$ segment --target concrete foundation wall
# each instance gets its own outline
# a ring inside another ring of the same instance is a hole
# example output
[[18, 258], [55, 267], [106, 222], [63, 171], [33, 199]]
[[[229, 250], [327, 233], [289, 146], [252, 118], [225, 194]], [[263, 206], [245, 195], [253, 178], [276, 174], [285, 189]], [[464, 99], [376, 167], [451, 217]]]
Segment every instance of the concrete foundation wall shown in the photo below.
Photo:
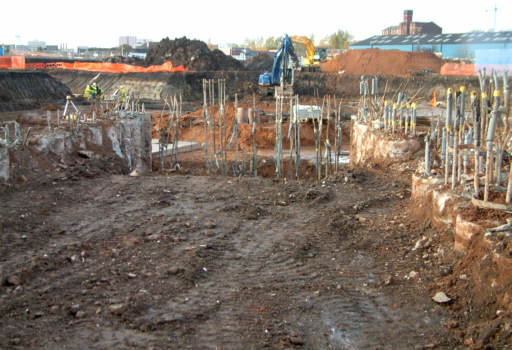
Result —
[[416, 175], [412, 175], [412, 190], [411, 195], [412, 207], [416, 209], [416, 213], [424, 218], [429, 218], [435, 226], [453, 228], [454, 232], [454, 248], [456, 251], [463, 252], [469, 247], [471, 241], [475, 235], [483, 233], [486, 228], [493, 227], [500, 224], [498, 221], [486, 220], [475, 222], [463, 215], [463, 209], [471, 205], [468, 199], [460, 197], [444, 185], [443, 179], [435, 177], [427, 177]]
[[28, 178], [42, 172], [51, 172], [59, 164], [72, 163], [78, 152], [89, 157], [117, 158], [129, 172], [135, 170], [140, 174], [151, 170], [151, 118], [149, 114], [138, 113], [131, 116], [126, 116], [115, 121], [100, 121], [93, 125], [81, 124], [78, 130], [71, 131], [63, 128], [56, 129], [53, 133], [45, 129], [29, 137], [26, 147], [0, 148], [0, 181], [7, 182], [14, 180], [22, 176]]
[[403, 138], [401, 137], [393, 138], [379, 130], [373, 130], [369, 125], [360, 123], [353, 119], [352, 123], [350, 157], [351, 166], [364, 166], [373, 165], [386, 166], [392, 164], [410, 161], [419, 158], [423, 149], [422, 142], [417, 138]]

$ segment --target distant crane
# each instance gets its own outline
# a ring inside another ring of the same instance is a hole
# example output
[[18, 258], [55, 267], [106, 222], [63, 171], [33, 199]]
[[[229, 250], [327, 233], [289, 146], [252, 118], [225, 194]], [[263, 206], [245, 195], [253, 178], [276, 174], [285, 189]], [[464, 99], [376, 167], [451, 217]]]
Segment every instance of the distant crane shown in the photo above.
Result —
[[[493, 12], [494, 12], [493, 19], [493, 31], [496, 31], [496, 23], [497, 13], [498, 7], [497, 9], [497, 5], [495, 2]], [[490, 12], [490, 10], [486, 10], [485, 12]]]
[[496, 23], [497, 11], [497, 7], [495, 2], [494, 9], [494, 24], [493, 28], [495, 32], [496, 30]]

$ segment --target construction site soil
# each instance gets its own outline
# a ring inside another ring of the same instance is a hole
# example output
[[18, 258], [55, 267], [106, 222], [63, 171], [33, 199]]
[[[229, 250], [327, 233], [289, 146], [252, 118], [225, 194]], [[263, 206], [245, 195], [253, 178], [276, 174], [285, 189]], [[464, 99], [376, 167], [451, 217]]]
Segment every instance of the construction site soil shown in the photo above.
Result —
[[[313, 164], [304, 162], [300, 181], [276, 180], [272, 158], [260, 158], [257, 177], [222, 176], [205, 171], [204, 150], [180, 154], [180, 170], [158, 173], [158, 160], [153, 160], [154, 173], [138, 177], [127, 176], [128, 169], [115, 159], [74, 155], [64, 164], [50, 157], [37, 163], [48, 165], [28, 177], [17, 176], [14, 183], [0, 184], [0, 349], [264, 349], [510, 349], [512, 344], [510, 279], [504, 264], [492, 261], [492, 252], [476, 238], [464, 255], [453, 250], [453, 229], [435, 227], [410, 199], [412, 170], [374, 169], [342, 168], [339, 173], [317, 183]], [[226, 77], [229, 96], [240, 93], [239, 106], [252, 107], [251, 72], [114, 74], [55, 71], [49, 73], [24, 72], [34, 79], [54, 78], [79, 94], [91, 78], [110, 91], [122, 84], [133, 89], [166, 91], [182, 91], [193, 103], [192, 111], [184, 116], [180, 139], [200, 141], [204, 135], [201, 123], [202, 77]], [[359, 94], [359, 76], [333, 73], [299, 73], [297, 90], [343, 95], [342, 112], [353, 113], [355, 104], [345, 97]], [[388, 78], [388, 92], [402, 88], [428, 101], [434, 89], [440, 97], [448, 86], [477, 85], [477, 78], [450, 78], [433, 75]], [[259, 148], [272, 149], [275, 136], [273, 122], [263, 116], [257, 131]], [[311, 125], [306, 123], [301, 127], [304, 148], [313, 146]], [[247, 150], [251, 142], [248, 125], [241, 124], [241, 145]], [[31, 84], [24, 84], [10, 100], [24, 102]], [[271, 100], [257, 100], [257, 106], [269, 114], [274, 106]], [[431, 299], [438, 292], [446, 293], [451, 301], [440, 305]], [[0, 120], [21, 118], [19, 113], [0, 113]], [[349, 123], [344, 122], [344, 145], [349, 141]], [[232, 121], [235, 110], [231, 101], [226, 110]], [[305, 103], [313, 102], [311, 95], [302, 97]], [[33, 132], [46, 130], [42, 122]], [[501, 248], [512, 253], [510, 245]]]
[[266, 53], [261, 52], [246, 60], [244, 64], [247, 70], [260, 72], [260, 74], [264, 72], [269, 72], [272, 70], [274, 59], [273, 57]]
[[[2, 198], [0, 236], [0, 348], [151, 349], [291, 349], [450, 349], [479, 348], [505, 349], [510, 343], [510, 314], [495, 314], [493, 298], [472, 289], [473, 255], [460, 260], [452, 250], [453, 240], [450, 230], [437, 229], [409, 214], [410, 176], [370, 170], [343, 168], [339, 174], [319, 183], [306, 178], [299, 182], [247, 177], [241, 178], [202, 175], [203, 162], [195, 157], [183, 157], [180, 173], [134, 177], [106, 171], [97, 163], [81, 159], [73, 166], [52, 175], [42, 175], [34, 181], [0, 186]], [[443, 306], [430, 300], [437, 291], [445, 291], [454, 301]], [[428, 243], [416, 250], [415, 242], [428, 236]]]
[[228, 56], [218, 49], [210, 50], [205, 42], [197, 40], [192, 40], [182, 37], [171, 41], [168, 37], [162, 40], [150, 49], [144, 61], [144, 65], [159, 65], [169, 61], [175, 66], [183, 65], [186, 69], [196, 71], [233, 71], [244, 70], [243, 64], [239, 61], [230, 56]]
[[348, 50], [335, 57], [334, 59], [321, 65], [322, 70], [326, 72], [345, 72], [346, 74], [365, 75], [383, 75], [408, 76], [415, 72], [419, 72], [428, 71], [434, 73], [439, 73], [444, 60], [434, 54], [426, 52], [409, 52], [394, 50], [367, 49], [365, 50]]

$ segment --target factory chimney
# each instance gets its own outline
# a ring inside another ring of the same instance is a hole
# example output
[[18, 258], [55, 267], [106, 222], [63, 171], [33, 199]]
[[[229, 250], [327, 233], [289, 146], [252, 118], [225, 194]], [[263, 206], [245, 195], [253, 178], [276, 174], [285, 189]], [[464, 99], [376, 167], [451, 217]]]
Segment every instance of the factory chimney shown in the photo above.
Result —
[[404, 14], [403, 21], [405, 29], [405, 35], [411, 35], [411, 27], [413, 14], [413, 10], [404, 10]]

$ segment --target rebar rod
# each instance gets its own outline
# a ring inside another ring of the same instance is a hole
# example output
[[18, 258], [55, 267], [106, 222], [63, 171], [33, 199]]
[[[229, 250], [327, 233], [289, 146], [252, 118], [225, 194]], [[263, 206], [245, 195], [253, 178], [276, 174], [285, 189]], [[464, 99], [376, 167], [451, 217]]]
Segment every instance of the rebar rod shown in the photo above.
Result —
[[466, 95], [466, 90], [465, 86], [461, 86], [460, 89], [460, 102], [459, 106], [460, 110], [460, 123], [461, 139], [458, 141], [462, 141], [463, 134], [465, 126], [465, 115]]
[[509, 205], [511, 204], [512, 200], [512, 158], [509, 163], [509, 170], [508, 183], [506, 195], [506, 204]]
[[430, 149], [431, 143], [431, 135], [429, 134], [428, 133], [425, 137], [424, 142], [425, 140], [425, 162], [424, 166], [425, 170], [425, 174], [426, 176], [430, 176], [431, 172], [431, 153]]
[[300, 121], [298, 117], [298, 107], [299, 103], [298, 96], [297, 94], [295, 97], [295, 116], [296, 114], [295, 123], [295, 156], [296, 180], [298, 180], [300, 176], [301, 164], [300, 152], [301, 148], [300, 137], [300, 129], [301, 125]]
[[220, 162], [222, 175], [225, 175], [224, 170], [225, 170], [224, 165], [224, 161], [223, 138], [223, 116], [224, 112], [222, 86], [222, 81], [220, 78], [217, 83], [218, 87], [218, 92], [219, 114], [219, 119], [218, 123], [219, 129], [219, 144]]
[[[467, 152], [468, 151], [465, 151], [463, 157], [463, 173], [466, 177], [468, 174], [469, 156]], [[464, 145], [470, 145], [472, 142], [472, 130], [467, 130], [464, 135]]]
[[[320, 167], [319, 160], [320, 162], [319, 155], [319, 136], [317, 124], [318, 124], [313, 114], [312, 108], [310, 106], [310, 112], [313, 123], [313, 128], [315, 140], [315, 167], [317, 178], [318, 180], [320, 176], [319, 174], [320, 170], [319, 171]], [[321, 112], [320, 114], [320, 118], [322, 117]]]
[[275, 125], [276, 129], [276, 133], [275, 158], [276, 158], [275, 163], [275, 171], [278, 178], [282, 178], [282, 129], [283, 107], [283, 98], [278, 96], [277, 101], [276, 116]]
[[416, 107], [416, 103], [412, 102], [414, 103], [411, 104], [412, 110], [411, 127], [413, 136], [416, 136], [416, 124], [417, 114]]
[[508, 135], [510, 130], [510, 126], [509, 121], [511, 109], [510, 102], [510, 95], [508, 79], [508, 71], [504, 71], [503, 77], [504, 93], [504, 98], [505, 120], [505, 134]]
[[486, 150], [487, 152], [486, 157], [485, 178], [484, 201], [488, 201], [489, 197], [489, 191], [490, 183], [492, 180], [492, 174], [493, 152], [493, 142], [495, 134], [496, 127], [498, 115], [499, 102], [500, 90], [494, 90], [494, 106], [489, 123], [486, 140]]
[[253, 111], [252, 130], [251, 129], [252, 134], [252, 176], [257, 176], [257, 166], [258, 168], [257, 159], [257, 153], [256, 132], [256, 107], [255, 94], [253, 94]]
[[481, 117], [480, 122], [480, 133], [478, 136], [479, 142], [482, 143], [484, 142], [485, 126], [487, 115], [486, 110], [487, 112], [487, 82], [486, 71], [485, 66], [482, 71], [479, 72], [479, 77], [480, 93], [481, 91], [480, 98], [481, 99], [480, 104], [481, 111], [480, 113]]
[[384, 130], [388, 130], [388, 101], [384, 101], [383, 119], [384, 129]]
[[205, 165], [208, 172], [210, 171], [210, 165], [208, 147], [209, 149], [209, 142], [208, 127], [209, 121], [208, 114], [207, 93], [207, 83], [205, 79], [203, 79], [203, 108], [204, 126], [205, 146], [204, 144], [205, 154]]
[[457, 182], [458, 166], [459, 155], [458, 152], [458, 146], [459, 140], [457, 134], [458, 134], [458, 130], [454, 130], [456, 136], [453, 139], [453, 143], [452, 170], [452, 178], [451, 189], [454, 190]]
[[212, 140], [212, 154], [213, 158], [212, 161], [214, 161], [218, 170], [220, 166], [218, 162], [217, 147], [215, 124], [215, 83], [214, 79], [209, 79], [210, 101], [210, 108], [211, 112], [209, 120], [209, 132], [211, 136]]
[[451, 145], [451, 141], [453, 140], [453, 137], [451, 129], [452, 123], [452, 89], [448, 87], [447, 94], [447, 104], [445, 124], [446, 136], [443, 141], [444, 143], [443, 151], [444, 149], [444, 167], [445, 173], [444, 184], [447, 185], [449, 176], [450, 168], [449, 169], [450, 163], [450, 154], [449, 149]]
[[393, 105], [392, 115], [391, 115], [392, 133], [394, 134], [396, 129], [396, 125], [397, 111], [398, 106], [395, 102]]
[[293, 130], [294, 126], [294, 121], [296, 117], [293, 112], [293, 100], [291, 97], [289, 106], [290, 110], [290, 114], [288, 126], [288, 132], [287, 136], [289, 141], [289, 146], [288, 179], [291, 180], [293, 172], [292, 166], [293, 164], [293, 160], [294, 138], [294, 134]]
[[494, 181], [496, 186], [501, 186], [501, 168], [503, 160], [503, 150], [500, 142], [496, 142], [496, 157], [494, 175], [495, 173], [495, 179]]
[[238, 132], [238, 114], [237, 116], [238, 110], [238, 98], [236, 93], [235, 95], [235, 117], [234, 124], [233, 135], [235, 139], [235, 163], [233, 167], [234, 171], [234, 176], [238, 176], [239, 172], [239, 153]]
[[[330, 113], [331, 103], [330, 96], [328, 96], [327, 101], [327, 119], [326, 138], [325, 142], [326, 154], [325, 175], [325, 177], [329, 177], [329, 168], [331, 160], [331, 149], [329, 136], [330, 122]], [[372, 87], [373, 89], [373, 84]]]
[[335, 171], [337, 175], [339, 168], [339, 160], [341, 147], [340, 142], [340, 127], [341, 129], [340, 122], [340, 118], [341, 100], [340, 103], [335, 111], [335, 128], [336, 132], [335, 143]]
[[479, 181], [480, 167], [479, 160], [480, 162], [480, 154], [479, 150], [480, 146], [480, 140], [481, 114], [480, 99], [476, 92], [472, 92], [471, 97], [471, 103], [473, 119], [473, 134], [474, 156], [474, 182], [473, 180], [474, 197], [478, 199], [480, 192], [480, 185]]

